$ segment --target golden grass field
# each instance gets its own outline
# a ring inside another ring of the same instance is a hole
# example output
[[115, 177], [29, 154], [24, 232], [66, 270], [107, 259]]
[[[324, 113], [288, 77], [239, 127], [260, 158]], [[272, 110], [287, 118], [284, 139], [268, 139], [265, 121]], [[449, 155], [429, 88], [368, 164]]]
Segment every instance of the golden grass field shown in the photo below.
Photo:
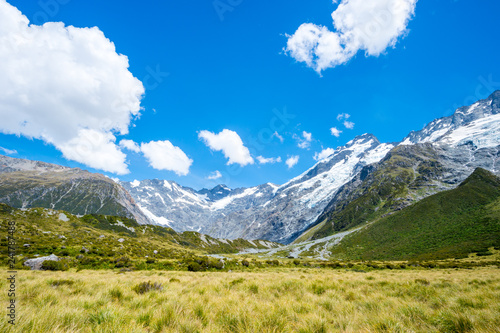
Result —
[[[396, 332], [500, 332], [500, 268], [480, 268], [469, 270], [388, 270], [363, 273], [344, 270], [314, 269], [292, 269], [288, 268], [250, 272], [207, 272], [201, 273], [162, 271], [143, 271], [120, 273], [113, 271], [75, 271], [59, 272], [37, 271], [19, 271], [17, 285], [17, 321], [15, 325], [8, 324], [4, 315], [0, 328], [2, 332]], [[164, 289], [138, 294], [133, 290], [134, 286], [147, 281], [161, 283]], [[8, 305], [6, 279], [1, 279], [2, 304]], [[7, 270], [1, 269], [3, 276], [7, 276]]]

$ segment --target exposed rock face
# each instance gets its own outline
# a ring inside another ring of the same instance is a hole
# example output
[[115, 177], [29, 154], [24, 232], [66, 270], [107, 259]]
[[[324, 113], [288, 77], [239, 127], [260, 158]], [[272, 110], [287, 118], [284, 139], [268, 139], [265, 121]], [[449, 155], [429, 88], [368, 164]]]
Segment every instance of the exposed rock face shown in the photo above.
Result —
[[333, 232], [343, 230], [379, 216], [390, 214], [426, 197], [441, 191], [455, 188], [478, 168], [483, 168], [499, 175], [500, 153], [500, 92], [496, 92], [487, 99], [479, 101], [471, 106], [458, 109], [454, 115], [433, 121], [420, 131], [411, 133], [380, 162], [364, 168], [354, 179], [342, 186], [315, 224], [329, 222], [314, 234], [313, 239], [327, 236]]
[[16, 208], [40, 207], [66, 211], [76, 215], [82, 215], [91, 213], [123, 216], [134, 218], [141, 224], [151, 223], [135, 203], [131, 196], [123, 187], [101, 174], [95, 174], [76, 168], [69, 168], [47, 163], [12, 158], [0, 155], [0, 202], [4, 203]]
[[44, 261], [59, 261], [59, 257], [53, 254], [52, 254], [49, 256], [32, 259], [26, 260], [23, 265], [31, 268], [31, 270], [41, 270], [42, 265]]
[[[367, 134], [356, 138], [343, 147], [338, 147], [332, 155], [321, 161], [301, 175], [281, 186], [266, 184], [246, 189], [231, 190], [222, 185], [210, 190], [196, 191], [168, 181], [156, 180], [137, 181], [130, 183], [123, 183], [148, 217], [160, 224], [168, 225], [178, 231], [195, 230], [215, 237], [256, 239], [261, 238], [286, 243], [291, 242], [305, 230], [324, 219], [333, 210], [340, 210], [348, 202], [360, 197], [370, 188], [375, 187], [385, 177], [388, 183], [397, 184], [401, 189], [393, 193], [387, 212], [399, 209], [434, 193], [454, 187], [469, 176], [476, 167], [482, 167], [495, 173], [499, 173], [500, 117], [500, 92], [495, 92], [489, 98], [459, 109], [451, 116], [435, 120], [420, 131], [410, 133], [400, 144], [381, 144], [373, 135]], [[393, 179], [387, 178], [387, 172], [397, 167], [397, 163], [402, 163], [401, 169], [408, 169]], [[403, 159], [397, 162], [396, 157]]]
[[379, 161], [395, 145], [389, 144], [382, 144], [372, 135], [367, 134], [355, 138], [343, 147], [339, 147], [332, 155], [321, 161], [304, 173], [281, 186], [268, 183], [251, 188], [231, 190], [221, 184], [211, 190], [204, 189], [199, 191], [184, 187], [170, 181], [154, 180], [137, 181], [121, 184], [129, 191], [146, 215], [159, 224], [167, 225], [178, 231], [193, 230], [208, 234], [214, 237], [235, 239], [242, 237], [248, 239], [265, 239], [283, 243], [289, 242], [312, 223], [324, 209], [338, 188], [354, 177], [365, 165]]

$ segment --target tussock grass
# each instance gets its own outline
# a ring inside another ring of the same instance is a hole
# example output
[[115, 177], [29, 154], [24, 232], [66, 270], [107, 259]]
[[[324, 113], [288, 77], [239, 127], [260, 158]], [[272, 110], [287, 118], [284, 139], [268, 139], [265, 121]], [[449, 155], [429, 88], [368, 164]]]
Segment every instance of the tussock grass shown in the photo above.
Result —
[[[422, 270], [374, 271], [363, 273], [344, 270], [280, 269], [251, 272], [175, 272], [137, 271], [123, 274], [111, 271], [72, 271], [60, 272], [38, 271], [20, 271], [17, 282], [18, 294], [17, 323], [12, 327], [4, 318], [0, 323], [0, 332], [221, 332], [463, 332], [500, 332], [500, 276], [498, 268], [478, 268], [470, 270]], [[161, 284], [162, 288], [152, 288], [147, 292], [139, 294], [133, 289], [146, 281], [152, 286]], [[6, 293], [1, 293], [1, 304], [7, 304]], [[0, 288], [6, 289], [6, 282], [1, 279]], [[8, 274], [2, 269], [2, 275]]]

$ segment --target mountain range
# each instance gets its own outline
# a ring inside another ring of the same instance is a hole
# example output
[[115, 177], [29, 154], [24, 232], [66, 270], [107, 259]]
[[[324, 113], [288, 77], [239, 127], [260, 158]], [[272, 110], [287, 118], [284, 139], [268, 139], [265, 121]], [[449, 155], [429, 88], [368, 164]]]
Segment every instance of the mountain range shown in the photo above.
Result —
[[331, 228], [332, 222], [313, 237], [319, 237], [357, 225], [372, 217], [390, 213], [438, 192], [456, 187], [479, 166], [498, 174], [500, 135], [500, 90], [485, 99], [458, 109], [453, 115], [435, 120], [419, 131], [412, 132], [399, 143], [380, 143], [376, 137], [370, 134], [358, 136], [299, 176], [280, 186], [269, 183], [249, 188], [231, 190], [222, 185], [210, 190], [196, 191], [168, 181], [153, 180], [121, 182], [149, 218], [158, 223], [167, 225], [177, 230], [195, 230], [216, 237], [255, 239], [260, 238], [283, 243], [290, 243], [319, 223], [335, 220], [339, 214], [345, 216]]
[[412, 132], [399, 143], [382, 143], [370, 133], [358, 136], [300, 175], [281, 185], [268, 183], [248, 188], [231, 189], [222, 184], [210, 189], [195, 190], [170, 181], [157, 179], [117, 183], [105, 176], [49, 164], [0, 156], [0, 201], [18, 208], [41, 207], [64, 210], [79, 215], [91, 213], [127, 216], [142, 224], [154, 224], [166, 226], [178, 231], [196, 231], [217, 238], [263, 239], [286, 244], [296, 241], [310, 241], [354, 228], [365, 223], [389, 216], [437, 193], [456, 188], [479, 167], [498, 175], [500, 171], [500, 91], [496, 91], [488, 98], [458, 109], [453, 115], [435, 120], [419, 131]]

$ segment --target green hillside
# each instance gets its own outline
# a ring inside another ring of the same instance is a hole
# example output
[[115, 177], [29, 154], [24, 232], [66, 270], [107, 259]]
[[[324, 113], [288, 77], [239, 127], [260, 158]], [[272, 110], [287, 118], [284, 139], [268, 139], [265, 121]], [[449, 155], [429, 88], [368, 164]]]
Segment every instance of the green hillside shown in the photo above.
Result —
[[407, 145], [396, 147], [379, 163], [375, 167], [371, 166], [365, 167], [355, 179], [343, 187], [325, 210], [325, 213], [320, 216], [317, 224], [323, 224], [313, 232], [311, 239], [319, 239], [357, 226], [367, 221], [372, 221], [387, 214], [401, 209], [409, 205], [424, 194], [430, 194], [435, 193], [446, 188], [438, 189], [434, 181], [443, 171], [443, 167], [439, 161], [439, 155], [430, 144]]
[[[0, 202], [0, 247], [7, 249], [7, 231], [9, 222], [14, 224], [16, 231], [14, 237], [17, 245], [16, 254], [20, 264], [26, 259], [53, 254], [66, 258], [71, 265], [82, 268], [111, 268], [123, 266], [125, 260], [127, 265], [142, 269], [147, 268], [146, 259], [152, 268], [172, 268], [175, 262], [171, 259], [188, 259], [198, 256], [210, 254], [235, 253], [247, 248], [267, 249], [279, 246], [278, 243], [263, 241], [249, 241], [241, 239], [231, 240], [217, 239], [195, 232], [176, 233], [172, 228], [149, 225], [140, 225], [135, 220], [122, 217], [92, 214], [79, 217], [66, 212], [43, 208], [25, 209], [15, 209]], [[0, 262], [5, 265], [7, 261], [7, 250], [0, 254]]]
[[453, 258], [462, 258], [473, 252], [486, 255], [490, 247], [500, 248], [500, 179], [486, 170], [478, 168], [474, 173], [455, 189], [438, 193], [422, 200], [393, 214], [380, 219], [365, 228], [348, 236], [338, 245], [331, 249], [333, 258], [342, 258], [372, 260], [402, 260], [415, 259], [419, 260]]

